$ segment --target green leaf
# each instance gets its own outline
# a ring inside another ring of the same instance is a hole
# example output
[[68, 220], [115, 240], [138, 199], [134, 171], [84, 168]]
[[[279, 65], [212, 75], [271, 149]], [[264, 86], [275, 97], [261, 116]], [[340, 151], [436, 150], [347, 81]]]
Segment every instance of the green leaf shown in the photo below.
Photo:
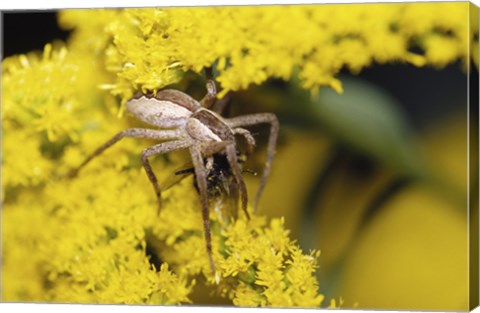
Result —
[[419, 172], [420, 162], [412, 142], [412, 133], [400, 108], [400, 104], [393, 98], [379, 88], [359, 79], [349, 78], [343, 78], [342, 82], [344, 89], [344, 94], [338, 94], [332, 90], [326, 88], [321, 90], [318, 95], [313, 97], [315, 117], [327, 130], [339, 140], [363, 152], [396, 169], [411, 174]]

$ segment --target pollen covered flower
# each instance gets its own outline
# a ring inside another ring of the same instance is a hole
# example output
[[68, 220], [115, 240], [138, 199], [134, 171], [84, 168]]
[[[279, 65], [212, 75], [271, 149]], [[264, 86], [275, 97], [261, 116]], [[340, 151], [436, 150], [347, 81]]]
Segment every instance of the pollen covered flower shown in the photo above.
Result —
[[[67, 175], [101, 145], [121, 130], [139, 126], [140, 122], [121, 115], [124, 103], [137, 92], [155, 92], [167, 86], [185, 91], [194, 87], [205, 67], [213, 69], [221, 97], [228, 92], [244, 90], [253, 84], [259, 85], [270, 79], [299, 80], [301, 87], [313, 93], [326, 86], [340, 93], [343, 89], [338, 73], [345, 69], [355, 74], [371, 64], [398, 62], [441, 67], [458, 60], [469, 62], [468, 44], [475, 36], [468, 28], [468, 3], [436, 3], [431, 4], [308, 5], [292, 6], [120, 9], [116, 10], [66, 10], [59, 13], [59, 25], [73, 31], [67, 43], [48, 43], [42, 51], [9, 57], [2, 61], [2, 266], [2, 298], [6, 301], [149, 304], [191, 304], [195, 288], [203, 284], [238, 306], [326, 308], [316, 275], [318, 251], [304, 252], [285, 226], [285, 217], [270, 218], [250, 211], [251, 220], [240, 210], [236, 219], [228, 219], [222, 214], [230, 209], [224, 202], [212, 198], [210, 214], [213, 254], [216, 272], [212, 273], [205, 245], [203, 221], [199, 196], [191, 176], [162, 192], [162, 208], [157, 216], [157, 200], [138, 156], [144, 148], [153, 145], [151, 141], [128, 138], [103, 153], [74, 177]], [[174, 166], [183, 160], [182, 153], [151, 158], [154, 172], [167, 181], [175, 174]], [[337, 305], [331, 299], [330, 308]]]
[[[460, 58], [465, 63], [468, 59], [468, 42], [475, 38], [474, 31], [468, 31], [468, 3], [411, 4], [298, 5], [291, 6], [128, 9], [119, 11], [65, 11], [61, 16], [62, 25], [75, 29], [72, 45], [84, 42], [86, 38], [99, 38], [96, 47], [104, 46], [105, 65], [108, 71], [116, 75], [116, 79], [104, 86], [117, 95], [121, 95], [124, 102], [136, 91], [155, 91], [168, 85], [179, 82], [187, 70], [199, 73], [204, 68], [214, 65], [218, 75], [217, 80], [222, 88], [220, 97], [228, 92], [245, 89], [252, 84], [260, 84], [270, 78], [290, 79], [297, 69], [304, 88], [314, 91], [325, 85], [341, 93], [342, 87], [337, 75], [343, 67], [355, 73], [372, 63], [405, 62], [419, 66], [429, 64], [441, 67]], [[85, 22], [87, 16], [96, 22]], [[112, 39], [106, 44], [108, 36]]]
[[[150, 258], [146, 250], [145, 231], [155, 219], [155, 210], [151, 210], [149, 193], [140, 192], [147, 182], [142, 180], [144, 177], [138, 169], [128, 170], [118, 177], [115, 168], [104, 168], [100, 170], [94, 166], [90, 171], [86, 171], [80, 178], [70, 181], [58, 180], [50, 184], [38, 195], [22, 193], [21, 201], [14, 203], [6, 203], [6, 208], [3, 213], [3, 237], [5, 241], [3, 272], [8, 274], [3, 277], [3, 298], [8, 301], [46, 301], [50, 302], [152, 304], [177, 304], [190, 302], [188, 296], [195, 282], [182, 274], [178, 275], [169, 270], [168, 264], [164, 263], [157, 268], [149, 262]], [[98, 184], [99, 188], [91, 188], [92, 184]], [[39, 233], [39, 223], [44, 226]]]
[[[296, 307], [319, 307], [325, 297], [318, 293], [318, 283], [314, 274], [317, 267], [316, 260], [318, 253], [303, 254], [299, 247], [288, 236], [288, 231], [283, 228], [283, 219], [273, 219], [268, 226], [259, 223], [255, 228], [251, 229], [249, 223], [239, 222], [242, 226], [235, 225], [226, 230], [225, 234], [228, 238], [225, 244], [228, 252], [228, 257], [221, 264], [222, 269], [226, 269], [225, 276], [227, 281], [238, 277], [235, 290], [231, 295], [234, 304], [242, 306]], [[244, 243], [239, 245], [234, 240], [236, 239]], [[251, 298], [245, 297], [246, 292]], [[251, 303], [254, 298], [256, 303]]]
[[73, 113], [77, 104], [73, 96], [76, 91], [76, 78], [78, 70], [78, 65], [67, 61], [67, 48], [63, 47], [53, 50], [52, 45], [47, 44], [42, 54], [33, 53], [29, 55], [21, 55], [17, 57], [7, 58], [3, 63], [4, 72], [3, 76], [3, 96], [2, 114], [7, 123], [13, 123], [13, 120], [24, 127], [28, 125], [31, 129], [39, 132], [45, 131], [49, 140], [54, 140], [61, 136], [66, 135], [74, 139], [78, 139], [74, 131], [78, 124]]

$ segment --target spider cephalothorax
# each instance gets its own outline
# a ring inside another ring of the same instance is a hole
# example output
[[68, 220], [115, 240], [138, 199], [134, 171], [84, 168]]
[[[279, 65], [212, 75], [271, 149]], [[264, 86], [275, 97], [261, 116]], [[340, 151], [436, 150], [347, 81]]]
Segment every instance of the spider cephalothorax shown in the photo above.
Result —
[[214, 265], [212, 257], [208, 201], [208, 175], [213, 168], [214, 160], [214, 155], [220, 154], [225, 156], [240, 194], [242, 208], [247, 215], [247, 192], [237, 156], [237, 147], [236, 136], [243, 136], [247, 143], [247, 153], [251, 152], [255, 144], [255, 140], [249, 131], [243, 128], [249, 126], [266, 123], [271, 125], [267, 151], [267, 159], [255, 200], [254, 205], [255, 210], [270, 172], [279, 128], [279, 124], [275, 115], [270, 113], [251, 114], [232, 118], [224, 118], [214, 111], [209, 109], [214, 103], [216, 96], [215, 82], [211, 79], [207, 79], [207, 95], [199, 102], [181, 91], [170, 89], [160, 91], [155, 95], [150, 95], [141, 94], [134, 97], [126, 103], [126, 109], [138, 119], [157, 128], [132, 128], [122, 131], [101, 146], [76, 169], [71, 173], [74, 175], [93, 158], [124, 137], [150, 138], [161, 142], [143, 150], [141, 154], [141, 160], [144, 168], [157, 196], [159, 210], [161, 206], [161, 192], [156, 176], [152, 170], [148, 158], [155, 155], [182, 149], [189, 149], [201, 201], [207, 250], [212, 271], [214, 271]]

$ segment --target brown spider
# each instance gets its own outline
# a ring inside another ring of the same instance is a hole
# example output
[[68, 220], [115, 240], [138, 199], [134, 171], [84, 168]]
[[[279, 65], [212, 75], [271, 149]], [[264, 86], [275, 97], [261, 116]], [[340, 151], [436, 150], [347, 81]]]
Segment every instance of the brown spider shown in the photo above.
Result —
[[161, 191], [156, 177], [152, 170], [148, 158], [155, 155], [182, 149], [189, 149], [194, 170], [195, 177], [201, 200], [207, 253], [212, 271], [215, 272], [212, 253], [208, 201], [208, 191], [207, 178], [213, 167], [214, 155], [219, 154], [225, 155], [231, 170], [234, 179], [239, 188], [243, 210], [249, 219], [247, 208], [247, 192], [237, 156], [237, 145], [235, 135], [243, 136], [247, 143], [247, 153], [250, 153], [255, 145], [255, 140], [249, 131], [243, 127], [266, 123], [271, 125], [267, 149], [267, 158], [254, 204], [255, 211], [269, 175], [274, 154], [279, 127], [278, 121], [275, 115], [270, 113], [251, 114], [232, 118], [224, 118], [214, 111], [209, 109], [214, 103], [216, 98], [216, 87], [211, 75], [211, 71], [207, 70], [207, 95], [199, 102], [181, 91], [170, 89], [160, 91], [155, 95], [138, 95], [129, 100], [126, 104], [127, 110], [140, 120], [160, 129], [136, 128], [131, 128], [120, 132], [93, 152], [86, 160], [70, 173], [72, 177], [92, 159], [123, 138], [128, 137], [155, 139], [163, 142], [142, 150], [141, 161], [148, 177], [153, 186], [158, 202], [158, 210], [161, 206]]

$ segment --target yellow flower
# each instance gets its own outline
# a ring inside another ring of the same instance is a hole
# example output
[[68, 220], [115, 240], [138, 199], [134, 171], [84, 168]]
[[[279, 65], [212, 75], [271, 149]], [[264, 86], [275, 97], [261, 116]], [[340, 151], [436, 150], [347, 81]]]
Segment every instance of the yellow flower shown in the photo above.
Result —
[[46, 45], [42, 55], [32, 54], [27, 56], [23, 55], [6, 59], [3, 63], [4, 72], [3, 76], [3, 117], [8, 121], [14, 120], [24, 126], [28, 126], [37, 131], [46, 131], [49, 140], [55, 140], [64, 135], [68, 135], [73, 139], [78, 139], [74, 131], [79, 126], [74, 114], [76, 104], [72, 96], [75, 92], [76, 76], [78, 65], [68, 62], [67, 57], [68, 52], [64, 46], [59, 49], [52, 50], [52, 45]]
[[[437, 3], [432, 4], [382, 4], [245, 7], [176, 8], [160, 9], [127, 9], [109, 14], [105, 11], [67, 11], [61, 15], [62, 24], [75, 30], [72, 45], [81, 43], [100, 32], [99, 47], [109, 46], [103, 51], [107, 70], [116, 75], [116, 79], [104, 85], [116, 95], [120, 95], [124, 103], [136, 91], [155, 91], [166, 86], [179, 82], [185, 72], [190, 71], [198, 73], [205, 67], [216, 65], [217, 79], [222, 88], [220, 97], [230, 91], [245, 89], [251, 84], [261, 84], [269, 78], [290, 79], [294, 69], [298, 68], [303, 87], [314, 91], [323, 86], [328, 86], [341, 93], [341, 85], [336, 76], [343, 66], [356, 73], [373, 62], [408, 62], [418, 65], [431, 64], [437, 66], [443, 66], [461, 57], [465, 63], [468, 57], [467, 43], [475, 37], [468, 35], [468, 3]], [[95, 21], [92, 26], [85, 22], [87, 15]], [[416, 54], [410, 52], [415, 46], [424, 50]], [[112, 38], [107, 45], [104, 38]], [[438, 40], [448, 44], [444, 47]]]
[[[10, 57], [2, 62], [2, 103], [4, 155], [2, 159], [2, 234], [4, 249], [2, 268], [2, 297], [7, 301], [29, 301], [173, 304], [190, 303], [190, 295], [197, 280], [215, 287], [219, 294], [242, 306], [320, 307], [324, 299], [315, 276], [319, 252], [304, 253], [285, 228], [283, 218], [268, 220], [265, 216], [252, 214], [249, 221], [241, 211], [237, 220], [227, 223], [218, 212], [227, 204], [212, 201], [211, 221], [213, 257], [217, 271], [214, 276], [210, 270], [203, 232], [203, 222], [197, 194], [190, 177], [163, 193], [163, 210], [156, 216], [156, 201], [151, 185], [142, 168], [138, 156], [146, 141], [124, 140], [121, 145], [108, 150], [71, 180], [64, 175], [84, 160], [87, 155], [117, 132], [137, 124], [131, 120], [116, 117], [122, 106], [135, 92], [154, 91], [176, 83], [184, 90], [195, 86], [195, 78], [205, 67], [213, 67], [221, 89], [219, 96], [276, 78], [286, 80], [298, 78], [302, 87], [314, 92], [324, 86], [343, 91], [337, 75], [344, 67], [356, 74], [373, 63], [408, 62], [418, 65], [444, 66], [459, 59], [466, 63], [469, 59], [467, 44], [474, 36], [467, 32], [467, 3], [440, 4], [397, 4], [139, 9], [111, 10], [73, 10], [60, 12], [60, 26], [74, 30], [68, 43], [47, 44], [42, 52]], [[182, 155], [172, 155], [154, 161], [155, 172], [172, 173], [172, 164]]]
[[20, 186], [35, 186], [49, 177], [52, 173], [53, 164], [41, 154], [41, 144], [39, 138], [24, 132], [12, 131], [10, 132], [4, 132], [3, 135], [2, 182], [2, 188]]

